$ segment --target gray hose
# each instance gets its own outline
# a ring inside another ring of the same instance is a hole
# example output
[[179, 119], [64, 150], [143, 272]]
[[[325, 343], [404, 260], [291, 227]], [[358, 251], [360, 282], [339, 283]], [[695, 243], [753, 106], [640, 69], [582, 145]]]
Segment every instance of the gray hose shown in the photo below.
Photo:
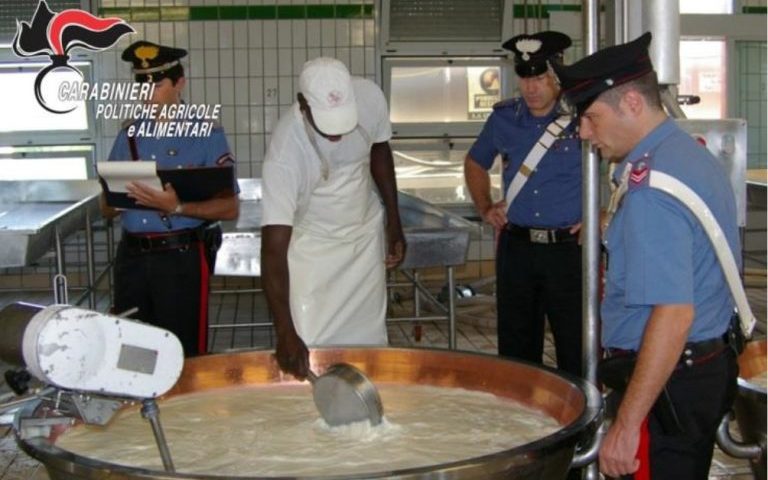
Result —
[[759, 459], [765, 447], [758, 444], [750, 444], [741, 442], [736, 440], [731, 436], [729, 428], [730, 414], [726, 414], [721, 421], [716, 433], [716, 441], [719, 447], [728, 455], [735, 458], [744, 459]]

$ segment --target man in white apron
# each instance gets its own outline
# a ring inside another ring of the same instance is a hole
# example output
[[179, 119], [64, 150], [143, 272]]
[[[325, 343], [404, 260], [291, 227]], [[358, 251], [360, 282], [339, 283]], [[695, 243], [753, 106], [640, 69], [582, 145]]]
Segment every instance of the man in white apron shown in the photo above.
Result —
[[343, 63], [335, 59], [322, 57], [306, 62], [300, 76], [298, 100], [281, 118], [272, 136], [263, 167], [262, 270], [263, 285], [277, 333], [276, 357], [282, 370], [299, 378], [305, 378], [309, 371], [307, 346], [382, 345], [387, 344], [385, 268], [395, 267], [404, 258], [405, 242], [399, 216], [394, 168], [390, 146], [391, 129], [385, 97], [379, 87], [369, 80], [351, 77]]

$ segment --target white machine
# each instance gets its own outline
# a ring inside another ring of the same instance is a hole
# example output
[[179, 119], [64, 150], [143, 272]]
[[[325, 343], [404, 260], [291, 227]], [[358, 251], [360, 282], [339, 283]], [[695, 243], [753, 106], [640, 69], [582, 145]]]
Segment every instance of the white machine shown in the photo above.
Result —
[[106, 396], [139, 399], [156, 398], [171, 389], [180, 376], [184, 361], [183, 349], [177, 337], [169, 331], [144, 323], [65, 305], [57, 305], [45, 307], [17, 302], [0, 310], [0, 327], [4, 332], [0, 345], [0, 359], [12, 364], [24, 366], [31, 375], [44, 383], [60, 389]]
[[[170, 390], [178, 380], [184, 364], [183, 348], [177, 337], [169, 331], [137, 321], [65, 305], [56, 305], [45, 307], [23, 303], [14, 303], [0, 310], [0, 360], [26, 369], [26, 379], [33, 376], [47, 386], [31, 397], [50, 402], [52, 410], [57, 413], [46, 419], [23, 419], [19, 420], [18, 435], [23, 437], [40, 435], [40, 431], [47, 432], [56, 424], [78, 418], [86, 423], [105, 425], [126, 401], [140, 400], [142, 405], [141, 414], [150, 423], [165, 470], [173, 473], [175, 469], [160, 422], [158, 405], [155, 399]], [[11, 385], [13, 376], [6, 372], [6, 381]]]

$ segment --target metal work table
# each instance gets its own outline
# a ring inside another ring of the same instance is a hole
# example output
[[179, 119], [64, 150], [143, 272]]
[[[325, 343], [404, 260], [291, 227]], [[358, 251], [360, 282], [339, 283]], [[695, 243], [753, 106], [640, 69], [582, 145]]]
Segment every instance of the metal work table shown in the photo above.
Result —
[[[465, 263], [470, 239], [470, 232], [477, 229], [473, 224], [457, 215], [447, 212], [413, 196], [399, 192], [399, 205], [407, 246], [406, 256], [399, 268], [413, 285], [416, 290], [446, 312], [445, 316], [422, 317], [417, 309], [412, 317], [399, 317], [396, 321], [445, 320], [449, 321], [449, 346], [454, 349], [456, 345], [454, 302], [454, 267]], [[224, 236], [222, 245], [217, 255], [215, 275], [227, 276], [260, 277], [261, 221], [261, 179], [239, 179], [240, 193], [240, 214], [237, 221], [223, 222]], [[445, 267], [449, 294], [447, 308], [438, 302], [420, 282], [416, 270], [431, 267]], [[265, 326], [270, 324], [240, 324], [236, 326]], [[235, 325], [217, 325], [218, 328], [229, 328]]]
[[0, 181], [0, 267], [18, 267], [31, 265], [52, 248], [55, 252], [56, 274], [54, 281], [55, 302], [67, 303], [67, 290], [63, 239], [82, 228], [86, 230], [86, 247], [89, 307], [96, 308], [95, 287], [95, 274], [92, 224], [93, 219], [100, 218], [98, 200], [101, 190], [96, 180], [59, 180], [55, 181]]

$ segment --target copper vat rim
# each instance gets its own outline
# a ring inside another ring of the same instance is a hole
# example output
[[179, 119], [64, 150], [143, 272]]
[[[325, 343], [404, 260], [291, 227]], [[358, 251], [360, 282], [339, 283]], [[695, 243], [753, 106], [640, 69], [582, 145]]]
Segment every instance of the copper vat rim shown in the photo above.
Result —
[[[348, 358], [351, 353], [367, 355], [378, 354], [435, 355], [438, 359], [447, 357], [464, 359], [499, 366], [504, 365], [511, 369], [530, 373], [534, 377], [547, 378], [569, 391], [578, 392], [582, 402], [582, 410], [560, 429], [549, 435], [517, 447], [477, 457], [457, 461], [392, 471], [360, 474], [306, 477], [300, 478], [335, 479], [419, 478], [423, 475], [448, 470], [458, 474], [492, 464], [508, 466], [529, 463], [536, 458], [566, 447], [571, 448], [590, 439], [599, 426], [603, 411], [602, 397], [594, 386], [582, 379], [549, 367], [516, 360], [510, 360], [487, 354], [472, 352], [460, 352], [441, 349], [423, 348], [412, 349], [392, 348], [348, 347], [315, 349], [309, 354], [314, 368], [332, 364], [342, 359], [355, 365], [355, 359]], [[19, 434], [21, 419], [34, 416], [42, 401], [36, 401], [18, 411], [13, 425], [17, 443], [26, 453], [47, 465], [87, 478], [102, 478], [98, 472], [109, 472], [112, 478], [126, 478], [177, 479], [181, 478], [215, 480], [226, 478], [232, 480], [289, 480], [297, 477], [225, 476], [206, 474], [174, 473], [137, 467], [124, 466], [86, 457], [61, 449], [47, 438], [22, 439]], [[232, 359], [272, 355], [272, 351], [260, 350], [215, 354], [187, 359], [179, 384], [167, 396], [185, 392], [182, 382], [197, 365]], [[268, 371], [274, 372], [279, 382], [296, 383], [289, 375], [284, 378], [272, 360]], [[357, 364], [375, 384], [380, 377]]]
[[766, 357], [768, 349], [767, 350], [766, 339], [748, 341], [744, 350], [738, 358], [739, 372], [738, 384], [740, 392], [755, 396], [766, 404], [767, 389], [746, 380], [766, 371], [768, 360]]

